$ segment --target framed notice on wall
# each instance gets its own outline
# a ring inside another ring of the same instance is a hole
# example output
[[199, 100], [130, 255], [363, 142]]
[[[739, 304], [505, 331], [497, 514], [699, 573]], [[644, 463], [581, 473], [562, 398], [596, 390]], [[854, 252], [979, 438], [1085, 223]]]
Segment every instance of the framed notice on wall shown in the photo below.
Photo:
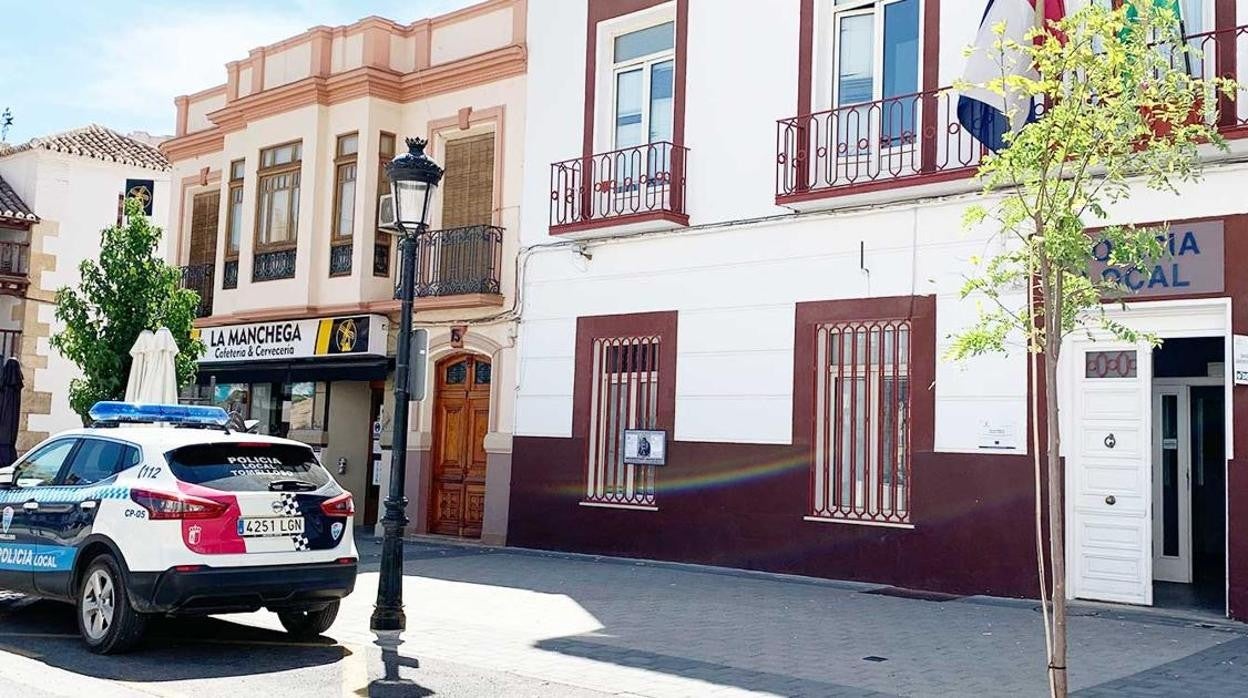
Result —
[[661, 430], [639, 430], [625, 429], [624, 434], [623, 463], [627, 464], [640, 465], [666, 465], [666, 432]]
[[1234, 384], [1239, 385], [1248, 384], [1248, 336], [1235, 334], [1233, 337], [1232, 349], [1233, 357]]

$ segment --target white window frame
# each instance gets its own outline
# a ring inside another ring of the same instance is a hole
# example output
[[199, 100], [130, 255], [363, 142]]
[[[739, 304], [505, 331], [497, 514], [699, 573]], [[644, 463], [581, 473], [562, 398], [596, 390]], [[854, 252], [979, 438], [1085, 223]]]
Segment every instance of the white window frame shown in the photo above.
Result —
[[[886, 7], [903, 0], [863, 0], [837, 5], [834, 0], [817, 0], [814, 28], [814, 50], [812, 72], [812, 110], [816, 112], [836, 108], [837, 88], [837, 70], [839, 66], [839, 48], [836, 41], [841, 17], [870, 14], [875, 16], [873, 42], [873, 101], [881, 99], [883, 87], [883, 58], [884, 20]], [[917, 69], [918, 82], [916, 92], [922, 92], [924, 70], [923, 59], [925, 44], [926, 2], [919, 0], [919, 43], [918, 50], [919, 62]], [[916, 133], [918, 128], [916, 116]]]
[[[676, 3], [672, 1], [650, 8], [598, 23], [597, 30], [595, 117], [595, 153], [617, 150], [616, 140], [615, 117], [617, 74], [643, 65], [643, 108], [642, 125], [644, 137], [649, 138], [650, 109], [649, 100], [650, 75], [653, 65], [669, 59], [676, 61], [675, 40], [673, 49], [635, 58], [623, 63], [616, 63], [614, 59], [615, 38], [669, 22], [676, 23]], [[679, 26], [673, 29], [679, 36]]]

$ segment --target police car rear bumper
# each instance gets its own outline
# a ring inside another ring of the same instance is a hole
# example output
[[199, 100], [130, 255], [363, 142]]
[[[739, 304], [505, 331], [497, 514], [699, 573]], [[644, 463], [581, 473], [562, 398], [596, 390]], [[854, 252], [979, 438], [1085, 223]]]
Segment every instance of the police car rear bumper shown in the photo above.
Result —
[[132, 572], [128, 578], [131, 601], [136, 610], [143, 613], [200, 614], [255, 611], [264, 608], [275, 609], [315, 609], [352, 593], [355, 583], [358, 564], [353, 560], [349, 563], [336, 562], [295, 565], [236, 567], [205, 567], [188, 571], [169, 570], [162, 572]]

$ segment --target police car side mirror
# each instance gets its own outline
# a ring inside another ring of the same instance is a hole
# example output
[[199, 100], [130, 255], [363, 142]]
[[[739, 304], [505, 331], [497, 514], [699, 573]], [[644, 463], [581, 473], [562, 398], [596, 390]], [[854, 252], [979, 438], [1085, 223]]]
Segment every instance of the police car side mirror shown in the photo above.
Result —
[[8, 466], [10, 467], [0, 468], [0, 489], [11, 488], [15, 486], [15, 480], [16, 470], [15, 466]]

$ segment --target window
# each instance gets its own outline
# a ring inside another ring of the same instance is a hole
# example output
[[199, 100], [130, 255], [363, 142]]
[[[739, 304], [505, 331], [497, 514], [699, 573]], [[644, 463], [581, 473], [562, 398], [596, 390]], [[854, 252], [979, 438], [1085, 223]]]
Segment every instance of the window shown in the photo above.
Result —
[[872, 149], [870, 145], [893, 146], [913, 144], [919, 108], [919, 0], [826, 0], [832, 2], [830, 27], [824, 32], [830, 40], [824, 44], [832, 70], [831, 81], [832, 108], [838, 111], [837, 134], [839, 150], [852, 153]]
[[358, 150], [358, 133], [339, 136], [337, 140], [335, 166], [334, 225], [333, 236], [339, 239], [349, 238], [353, 235], [354, 213]]
[[75, 454], [70, 467], [60, 484], [75, 486], [89, 485], [108, 479], [121, 470], [138, 463], [137, 450], [117, 442], [91, 438], [82, 440], [81, 446]]
[[445, 229], [491, 224], [493, 216], [494, 166], [494, 132], [448, 140], [445, 146], [446, 173], [440, 188], [442, 199], [441, 227]]
[[[382, 196], [390, 192], [390, 186], [385, 170], [386, 166], [395, 155], [396, 139], [392, 133], [381, 132], [379, 142], [379, 167], [378, 186], [376, 194], [379, 203]], [[375, 229], [374, 253], [373, 262], [373, 275], [379, 277], [388, 277], [390, 273], [391, 243], [391, 235], [379, 229]], [[380, 203], [376, 208], [380, 216]]]
[[76, 444], [74, 439], [63, 439], [48, 444], [23, 460], [15, 468], [15, 482], [18, 487], [34, 487], [53, 483]]
[[290, 398], [283, 402], [283, 421], [288, 422], [291, 431], [322, 431], [326, 429], [326, 417], [328, 401], [329, 383], [323, 382], [299, 382], [290, 385]]
[[243, 222], [242, 217], [243, 190], [245, 167], [245, 160], [235, 160], [230, 165], [229, 194], [228, 225], [228, 233], [226, 255], [227, 260], [237, 259], [240, 249]]
[[256, 236], [258, 248], [292, 248], [297, 238], [300, 187], [301, 145], [296, 142], [262, 150], [260, 156], [261, 168], [258, 173], [258, 206]]
[[811, 517], [827, 519], [898, 524], [909, 523], [910, 443], [910, 322], [904, 319], [818, 325], [815, 332], [816, 348], [815, 422]]
[[668, 22], [617, 36], [613, 40], [613, 73], [615, 89], [614, 110], [614, 147], [618, 149], [661, 141], [670, 141], [673, 135], [672, 115], [675, 55], [675, 22]]
[[589, 427], [586, 502], [593, 503], [653, 507], [655, 503], [655, 467], [623, 464], [624, 430], [629, 429], [658, 429], [660, 336], [635, 336], [593, 340], [592, 346], [592, 384]]
[[[672, 141], [675, 63], [675, 22], [669, 21], [642, 29], [617, 35], [612, 39], [612, 149], [616, 151]], [[648, 147], [616, 157], [616, 188], [633, 189], [644, 161], [648, 183], [661, 183], [670, 165], [670, 149]]]

